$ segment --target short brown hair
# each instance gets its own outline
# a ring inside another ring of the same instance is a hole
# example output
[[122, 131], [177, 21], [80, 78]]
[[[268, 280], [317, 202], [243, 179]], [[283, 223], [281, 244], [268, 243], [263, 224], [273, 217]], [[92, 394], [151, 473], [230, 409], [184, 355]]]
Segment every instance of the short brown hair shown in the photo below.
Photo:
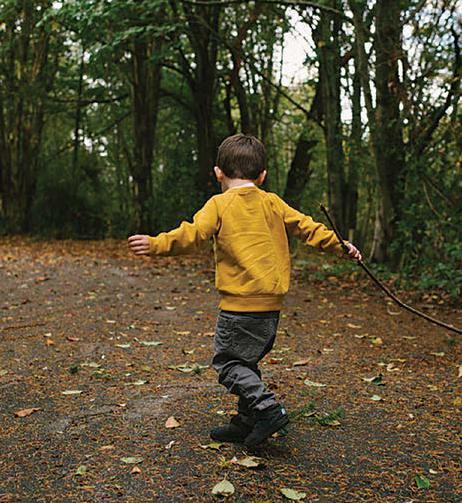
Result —
[[219, 168], [230, 178], [238, 178], [254, 180], [266, 169], [266, 149], [262, 142], [252, 135], [236, 134], [225, 139], [218, 148], [218, 153], [216, 163]]

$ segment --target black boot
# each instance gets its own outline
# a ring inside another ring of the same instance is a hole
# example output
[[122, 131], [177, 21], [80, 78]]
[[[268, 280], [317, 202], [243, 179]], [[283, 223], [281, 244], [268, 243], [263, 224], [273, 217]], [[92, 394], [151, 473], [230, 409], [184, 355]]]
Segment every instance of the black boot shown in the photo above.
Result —
[[289, 420], [286, 410], [281, 405], [277, 404], [261, 411], [257, 412], [255, 425], [252, 430], [245, 439], [244, 444], [248, 447], [255, 447], [288, 424]]
[[211, 430], [210, 435], [213, 440], [223, 442], [243, 443], [246, 438], [252, 430], [255, 420], [252, 418], [240, 414], [233, 417], [228, 425], [217, 427]]

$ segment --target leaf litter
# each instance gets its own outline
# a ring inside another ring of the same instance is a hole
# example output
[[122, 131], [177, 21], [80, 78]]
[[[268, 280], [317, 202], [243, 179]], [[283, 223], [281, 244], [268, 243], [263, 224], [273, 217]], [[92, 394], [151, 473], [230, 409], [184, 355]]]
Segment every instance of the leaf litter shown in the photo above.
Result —
[[[236, 398], [223, 394], [212, 371], [196, 375], [193, 362], [181, 363], [182, 348], [202, 364], [210, 361], [216, 300], [202, 283], [208, 258], [139, 260], [128, 258], [124, 242], [63, 242], [34, 243], [18, 237], [18, 241], [0, 240], [0, 258], [6, 250], [13, 259], [0, 262], [2, 277], [2, 303], [3, 326], [14, 323], [10, 317], [39, 320], [46, 328], [3, 333], [0, 369], [12, 368], [1, 376], [3, 406], [12, 412], [4, 416], [2, 438], [8, 438], [9, 454], [2, 462], [2, 490], [13, 494], [14, 487], [30, 487], [34, 480], [43, 480], [40, 497], [50, 500], [68, 497], [75, 489], [76, 477], [62, 478], [59, 495], [50, 482], [52, 473], [74, 474], [79, 466], [89, 466], [86, 475], [77, 477], [92, 483], [78, 485], [91, 501], [96, 487], [107, 500], [129, 498], [126, 481], [113, 479], [109, 472], [125, 464], [140, 499], [156, 500], [152, 485], [140, 482], [155, 473], [156, 487], [166, 498], [211, 498], [211, 488], [231, 476], [236, 496], [244, 501], [257, 497], [268, 501], [284, 499], [279, 487], [309, 493], [306, 499], [334, 500], [339, 490], [351, 498], [368, 501], [386, 499], [390, 484], [400, 485], [403, 499], [415, 499], [415, 491], [426, 491], [432, 500], [456, 499], [462, 488], [456, 467], [460, 454], [453, 442], [454, 420], [462, 406], [457, 387], [462, 375], [460, 344], [451, 344], [443, 332], [411, 318], [400, 317], [399, 322], [388, 315], [379, 296], [368, 296], [368, 286], [360, 277], [313, 283], [297, 278], [280, 324], [277, 345], [292, 348], [286, 364], [261, 366], [269, 383], [287, 406], [288, 412], [304, 410], [293, 419], [287, 437], [269, 441], [261, 452], [271, 471], [271, 482], [262, 479], [257, 469], [229, 462], [234, 457], [239, 460], [254, 455], [224, 445], [219, 450], [198, 447], [207, 443], [209, 429], [215, 426], [215, 410], [234, 411]], [[368, 406], [372, 383], [360, 379], [374, 377], [378, 352], [382, 360], [390, 397], [374, 406]], [[353, 488], [336, 471], [346, 450], [363, 459], [364, 469]], [[419, 489], [411, 472], [407, 487], [402, 487], [402, 474], [411, 466], [446, 467], [436, 475], [428, 470], [429, 489]], [[126, 341], [108, 339], [117, 327], [124, 327], [128, 337], [138, 333], [153, 333], [144, 342], [163, 342], [162, 351], [130, 337], [131, 349], [113, 347]], [[25, 291], [15, 288], [32, 266], [34, 277], [53, 276], [53, 292], [46, 281], [39, 290], [27, 289], [27, 304], [23, 304]], [[144, 463], [126, 464], [118, 459], [135, 447]], [[142, 381], [140, 372], [149, 372], [150, 385], [123, 386], [128, 371], [132, 382]], [[183, 418], [177, 432], [166, 429], [164, 417]], [[78, 418], [71, 428], [56, 427], [61, 432], [49, 434], [54, 421], [66, 421]], [[317, 372], [307, 378], [294, 362], [304, 361]], [[28, 407], [38, 409], [32, 417], [21, 419], [13, 414]], [[82, 391], [79, 397], [58, 400], [62, 390]], [[125, 272], [120, 277], [109, 272], [111, 267], [136, 274], [128, 284]], [[390, 336], [404, 326], [412, 331], [412, 337]], [[99, 455], [97, 470], [81, 456]], [[458, 311], [447, 309], [448, 321], [457, 324]], [[55, 343], [48, 347], [41, 343], [44, 330]], [[343, 405], [348, 412], [348, 422], [334, 412]], [[364, 329], [385, 343], [374, 346]], [[323, 459], [329, 478], [312, 460]], [[371, 480], [379, 480], [387, 472], [387, 484], [366, 484]], [[393, 467], [381, 453], [385, 449], [394, 457]], [[178, 307], [173, 311], [154, 309], [156, 305]], [[308, 379], [327, 386], [302, 385]], [[300, 302], [310, 294], [310, 309]], [[345, 316], [358, 328], [345, 327]], [[17, 498], [34, 499], [26, 491]], [[328, 324], [315, 324], [318, 319], [330, 320]], [[230, 454], [222, 465], [221, 452]], [[353, 336], [360, 331], [366, 342]], [[113, 291], [122, 293], [114, 303]], [[166, 370], [169, 365], [187, 370]], [[25, 393], [17, 394], [18, 386], [24, 386]], [[48, 450], [35, 450], [41, 442]], [[367, 446], [372, 437], [376, 450]], [[326, 440], [329, 444], [329, 456], [325, 456]], [[133, 468], [143, 465], [143, 475]], [[315, 399], [315, 407], [303, 406]], [[20, 442], [27, 435], [33, 442]], [[397, 442], [389, 444], [390, 434]]]

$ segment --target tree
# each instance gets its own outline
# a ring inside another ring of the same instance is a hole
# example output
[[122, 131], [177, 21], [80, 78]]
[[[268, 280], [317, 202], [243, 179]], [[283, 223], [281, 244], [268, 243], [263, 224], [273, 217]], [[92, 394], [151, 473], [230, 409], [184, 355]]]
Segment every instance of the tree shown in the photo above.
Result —
[[16, 2], [12, 0], [7, 0], [3, 10], [3, 23], [0, 27], [0, 78], [2, 82], [2, 88], [0, 96], [0, 188], [1, 214], [8, 230], [12, 232], [26, 232], [30, 230], [30, 213], [35, 194], [43, 129], [45, 121], [45, 104], [55, 76], [59, 54], [59, 34], [54, 30], [52, 2], [48, 0]]

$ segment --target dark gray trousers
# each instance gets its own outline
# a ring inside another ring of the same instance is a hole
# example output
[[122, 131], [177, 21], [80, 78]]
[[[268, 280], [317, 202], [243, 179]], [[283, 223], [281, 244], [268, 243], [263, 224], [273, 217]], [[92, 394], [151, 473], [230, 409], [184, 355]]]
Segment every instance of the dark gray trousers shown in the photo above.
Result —
[[220, 311], [217, 320], [214, 344], [215, 352], [212, 363], [219, 376], [219, 382], [225, 386], [229, 392], [239, 396], [238, 409], [240, 414], [251, 417], [255, 413], [277, 403], [274, 393], [270, 392], [261, 379], [261, 373], [258, 367], [258, 363], [272, 348], [275, 340], [279, 318], [279, 311], [257, 312], [243, 312]]

